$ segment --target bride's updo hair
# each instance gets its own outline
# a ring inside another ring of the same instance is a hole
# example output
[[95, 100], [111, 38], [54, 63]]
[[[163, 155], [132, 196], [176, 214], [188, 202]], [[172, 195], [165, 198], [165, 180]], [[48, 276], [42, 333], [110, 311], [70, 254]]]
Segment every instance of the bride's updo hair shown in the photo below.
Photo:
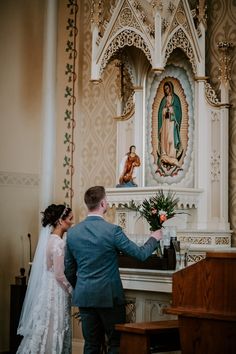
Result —
[[60, 204], [61, 205], [52, 204], [46, 208], [44, 212], [42, 212], [43, 217], [42, 218], [42, 226], [45, 227], [48, 225], [55, 227], [56, 227], [57, 223], [58, 223], [59, 219], [65, 220], [68, 216], [72, 210], [64, 205]]

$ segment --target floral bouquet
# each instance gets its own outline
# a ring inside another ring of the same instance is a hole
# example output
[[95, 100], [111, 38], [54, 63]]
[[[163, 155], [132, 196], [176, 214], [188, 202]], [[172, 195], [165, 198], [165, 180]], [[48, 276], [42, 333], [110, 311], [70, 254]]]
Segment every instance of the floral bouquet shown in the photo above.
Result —
[[148, 199], [145, 199], [140, 205], [136, 205], [133, 200], [127, 204], [121, 205], [131, 210], [134, 210], [140, 213], [140, 215], [146, 219], [150, 226], [150, 231], [155, 231], [162, 228], [162, 224], [167, 220], [175, 216], [176, 212], [176, 208], [180, 198], [175, 198], [175, 193], [169, 191], [166, 196], [163, 191], [164, 190], [159, 190], [156, 195]]

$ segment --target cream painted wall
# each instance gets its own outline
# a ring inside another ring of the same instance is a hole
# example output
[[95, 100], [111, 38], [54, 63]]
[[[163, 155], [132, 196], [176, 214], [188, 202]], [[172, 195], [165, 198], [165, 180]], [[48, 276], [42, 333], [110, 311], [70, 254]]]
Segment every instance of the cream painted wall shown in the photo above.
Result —
[[39, 130], [40, 126], [41, 104], [42, 55], [42, 38], [43, 24], [42, 1], [37, 0], [32, 4], [31, 0], [19, 1], [10, 0], [5, 2], [0, 2], [1, 25], [0, 38], [1, 45], [0, 58], [0, 62], [1, 78], [0, 82], [1, 104], [1, 130], [0, 151], [1, 171], [8, 171], [33, 173], [39, 171], [39, 145], [40, 137]]
[[29, 241], [27, 234], [32, 233], [32, 247], [34, 251], [37, 238], [39, 217], [38, 206], [39, 185], [41, 110], [41, 100], [43, 25], [43, 16], [44, 0], [26, 0], [22, 1], [14, 0], [0, 1], [0, 43], [1, 47], [0, 56], [0, 96], [1, 118], [0, 141], [0, 222], [1, 226], [0, 237], [0, 352], [8, 350], [9, 344], [10, 284], [15, 283], [15, 276], [19, 274], [19, 267], [24, 266], [28, 269], [29, 253]]

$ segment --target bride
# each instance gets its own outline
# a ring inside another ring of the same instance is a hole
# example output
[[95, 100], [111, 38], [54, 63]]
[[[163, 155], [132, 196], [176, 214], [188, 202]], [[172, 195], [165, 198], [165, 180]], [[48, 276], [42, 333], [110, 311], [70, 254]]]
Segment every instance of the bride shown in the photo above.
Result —
[[64, 251], [65, 243], [63, 239], [63, 235], [73, 223], [73, 215], [71, 209], [63, 205], [58, 205], [52, 204], [43, 212], [42, 227], [34, 258], [25, 298], [22, 310], [17, 333], [24, 336], [18, 349], [16, 354], [49, 354], [71, 354], [71, 306], [70, 302], [71, 298], [72, 287], [66, 279], [64, 273]]

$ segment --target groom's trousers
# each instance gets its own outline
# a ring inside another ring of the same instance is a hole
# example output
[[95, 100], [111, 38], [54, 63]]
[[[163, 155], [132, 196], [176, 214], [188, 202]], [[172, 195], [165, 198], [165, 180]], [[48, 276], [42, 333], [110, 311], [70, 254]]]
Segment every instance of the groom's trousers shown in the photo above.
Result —
[[85, 342], [84, 347], [84, 354], [101, 354], [101, 347], [104, 341], [105, 336], [106, 337], [107, 349], [108, 354], [119, 354], [120, 333], [115, 330], [115, 324], [121, 323], [125, 323], [125, 305], [116, 305], [111, 308], [87, 308], [83, 307], [79, 309], [81, 317], [82, 325], [82, 331]]

